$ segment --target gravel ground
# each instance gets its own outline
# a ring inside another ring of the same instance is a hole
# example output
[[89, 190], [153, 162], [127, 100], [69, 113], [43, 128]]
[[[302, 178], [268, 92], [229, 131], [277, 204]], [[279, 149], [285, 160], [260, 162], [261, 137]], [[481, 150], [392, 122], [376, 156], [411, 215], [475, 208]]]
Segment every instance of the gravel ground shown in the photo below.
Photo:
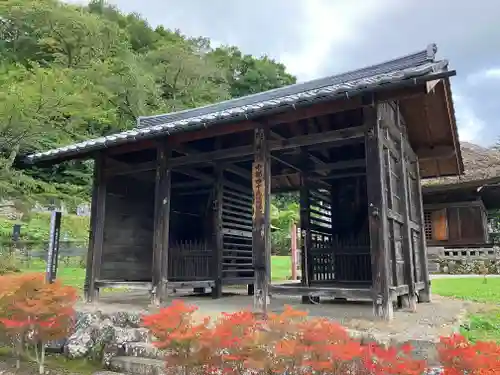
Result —
[[[440, 336], [452, 334], [464, 319], [467, 313], [477, 311], [483, 305], [433, 295], [433, 303], [419, 304], [415, 313], [398, 309], [395, 313], [395, 319], [390, 322], [381, 321], [373, 316], [371, 303], [353, 303], [326, 301], [316, 305], [305, 305], [300, 303], [300, 297], [295, 298], [282, 296], [273, 296], [269, 310], [279, 312], [285, 304], [295, 308], [308, 311], [310, 316], [316, 316], [327, 317], [337, 321], [349, 329], [365, 332], [386, 338], [416, 340], [437, 340]], [[209, 296], [182, 295], [174, 296], [169, 300], [179, 298], [199, 307], [197, 314], [204, 317], [216, 318], [223, 312], [232, 312], [252, 307], [252, 298], [243, 294], [245, 290], [230, 290], [221, 300], [214, 300]], [[135, 292], [121, 292], [103, 293], [98, 303], [88, 304], [80, 303], [78, 309], [87, 311], [98, 310], [110, 312], [124, 310], [141, 312], [156, 311], [156, 308], [150, 306], [147, 293], [134, 291]]]

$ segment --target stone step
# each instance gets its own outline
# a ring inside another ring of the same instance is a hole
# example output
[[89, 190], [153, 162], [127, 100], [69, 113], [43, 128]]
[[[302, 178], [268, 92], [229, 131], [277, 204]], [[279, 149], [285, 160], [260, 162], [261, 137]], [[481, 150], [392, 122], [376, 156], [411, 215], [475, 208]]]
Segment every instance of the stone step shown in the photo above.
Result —
[[135, 357], [122, 356], [118, 356], [111, 359], [109, 366], [110, 370], [120, 372], [136, 375], [165, 375], [165, 361], [163, 360], [149, 358]]
[[129, 342], [151, 342], [151, 336], [147, 328], [126, 328], [114, 327], [114, 332], [115, 342], [119, 344], [123, 344]]
[[131, 357], [138, 357], [156, 359], [164, 360], [166, 354], [165, 351], [159, 349], [149, 342], [130, 342], [123, 345], [123, 355]]

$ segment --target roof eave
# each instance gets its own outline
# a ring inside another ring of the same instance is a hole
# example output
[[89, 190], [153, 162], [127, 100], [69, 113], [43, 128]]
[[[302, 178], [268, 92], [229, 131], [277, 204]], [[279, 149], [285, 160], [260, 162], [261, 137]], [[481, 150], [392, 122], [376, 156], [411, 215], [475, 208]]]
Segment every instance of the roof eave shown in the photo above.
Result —
[[249, 114], [244, 113], [223, 119], [217, 119], [212, 122], [200, 122], [194, 125], [180, 126], [171, 129], [163, 126], [154, 126], [147, 128], [135, 129], [109, 136], [112, 137], [101, 144], [99, 140], [106, 137], [97, 138], [93, 140], [83, 149], [78, 149], [77, 144], [65, 147], [67, 150], [61, 151], [52, 149], [53, 153], [38, 156], [35, 154], [29, 155], [22, 160], [27, 164], [33, 164], [50, 161], [55, 162], [60, 162], [66, 160], [85, 157], [97, 151], [129, 143], [133, 143], [141, 140], [154, 139], [163, 136], [170, 136], [181, 132], [197, 130], [224, 123], [247, 120], [282, 112], [290, 109], [294, 110], [304, 106], [345, 98], [350, 98], [370, 92], [378, 92], [391, 89], [395, 89], [409, 87], [422, 84], [428, 81], [439, 79], [448, 78], [456, 75], [456, 71], [452, 70], [435, 73], [427, 73], [420, 76], [408, 77], [395, 81], [364, 87], [342, 92], [338, 92], [331, 95], [321, 95], [311, 98], [300, 99], [295, 102], [284, 103], [273, 107]]

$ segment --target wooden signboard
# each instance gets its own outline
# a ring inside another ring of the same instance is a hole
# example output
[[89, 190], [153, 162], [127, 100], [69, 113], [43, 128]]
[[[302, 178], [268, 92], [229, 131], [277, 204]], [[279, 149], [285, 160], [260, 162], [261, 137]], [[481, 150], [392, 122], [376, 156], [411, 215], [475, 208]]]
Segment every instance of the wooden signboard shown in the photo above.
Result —
[[254, 162], [252, 166], [252, 183], [254, 199], [253, 202], [253, 218], [255, 221], [257, 217], [263, 217], [265, 212], [264, 179], [264, 162]]

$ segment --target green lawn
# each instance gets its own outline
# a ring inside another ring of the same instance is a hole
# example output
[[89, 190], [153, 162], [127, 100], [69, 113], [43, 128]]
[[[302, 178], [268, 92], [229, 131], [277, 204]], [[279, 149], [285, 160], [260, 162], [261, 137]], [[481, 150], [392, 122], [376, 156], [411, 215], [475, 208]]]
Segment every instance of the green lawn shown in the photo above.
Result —
[[[67, 266], [62, 263], [58, 267], [57, 273], [57, 277], [61, 279], [65, 284], [78, 288], [83, 288], [84, 281], [85, 277], [85, 269], [83, 268], [72, 266]], [[25, 266], [21, 269], [23, 273], [24, 272], [37, 272], [46, 273], [46, 262], [39, 260], [31, 260], [29, 267]]]
[[[500, 278], [487, 278], [485, 283], [483, 278], [459, 278], [455, 279], [436, 279], [432, 281], [432, 292], [439, 295], [483, 303], [490, 305], [500, 305]], [[480, 340], [491, 340], [500, 342], [500, 309], [485, 309], [485, 311], [471, 315], [467, 324], [462, 328], [461, 333], [473, 341]]]
[[487, 278], [485, 284], [483, 278], [467, 278], [443, 279], [445, 278], [432, 280], [432, 292], [439, 295], [467, 300], [484, 303], [500, 304], [500, 278]]
[[272, 280], [276, 281], [280, 281], [289, 280], [291, 277], [291, 256], [272, 256], [271, 263], [271, 274]]
[[472, 341], [482, 340], [483, 341], [496, 341], [500, 343], [500, 308], [492, 311], [479, 313], [471, 315], [468, 322], [461, 330], [462, 334]]
[[[58, 268], [57, 275], [65, 284], [79, 288], [83, 288], [83, 286], [85, 275], [85, 269], [83, 268], [67, 266], [60, 264]], [[291, 276], [291, 258], [287, 256], [272, 256], [272, 279], [276, 281], [283, 281], [289, 279]], [[39, 261], [31, 261], [29, 268], [23, 268], [22, 272], [45, 272], [45, 262]]]

